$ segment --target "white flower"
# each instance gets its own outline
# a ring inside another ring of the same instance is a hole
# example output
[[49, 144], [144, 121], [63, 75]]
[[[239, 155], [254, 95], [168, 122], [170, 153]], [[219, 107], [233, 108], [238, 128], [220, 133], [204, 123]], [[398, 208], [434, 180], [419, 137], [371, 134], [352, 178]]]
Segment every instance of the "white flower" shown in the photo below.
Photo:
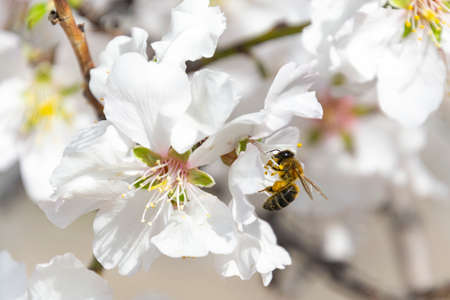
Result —
[[322, 251], [324, 256], [330, 261], [335, 262], [346, 262], [355, 254], [354, 243], [351, 235], [347, 228], [342, 225], [338, 223], [334, 223], [336, 224], [331, 224], [325, 229], [323, 245]]
[[445, 56], [450, 53], [449, 43], [448, 43], [450, 31], [447, 24], [450, 19], [449, 9], [444, 2], [439, 0], [427, 1], [389, 1], [390, 5], [381, 7], [377, 1], [371, 1], [366, 4], [336, 32], [335, 41], [336, 55], [339, 66], [345, 74], [356, 80], [363, 81], [377, 79], [377, 90], [380, 106], [385, 113], [405, 126], [412, 127], [422, 124], [432, 112], [438, 108], [445, 94], [447, 69]]
[[185, 61], [189, 60], [193, 61], [203, 57], [211, 57], [214, 53], [217, 46], [218, 39], [225, 29], [225, 18], [218, 7], [209, 7], [209, 0], [185, 0], [172, 11], [171, 30], [159, 41], [151, 44], [156, 53], [156, 57], [158, 61], [184, 66]]
[[69, 253], [59, 256], [54, 257], [49, 263], [37, 265], [35, 270], [31, 276], [27, 279], [25, 266], [13, 260], [8, 252], [0, 251], [0, 300], [45, 300], [49, 299], [56, 300], [77, 300], [81, 299], [104, 300], [112, 299], [112, 292], [106, 281], [92, 271], [87, 270], [81, 262], [76, 257]]
[[215, 161], [222, 155], [228, 153], [234, 149], [239, 141], [245, 139], [257, 139], [266, 137], [289, 124], [294, 116], [306, 118], [321, 118], [323, 113], [322, 107], [317, 100], [314, 92], [308, 91], [313, 83], [315, 77], [313, 71], [314, 63], [299, 66], [294, 63], [288, 63], [282, 67], [276, 76], [271, 86], [264, 102], [264, 108], [260, 111], [239, 116], [226, 124], [223, 128], [214, 135], [210, 136], [199, 148], [200, 151], [193, 153], [191, 159], [198, 164], [207, 164]]
[[[185, 59], [194, 59], [204, 55], [211, 55], [224, 21], [220, 11], [208, 7], [208, 1], [185, 1], [172, 12], [172, 31], [156, 44], [157, 61], [148, 61], [140, 45], [144, 45], [146, 35], [136, 28], [132, 38], [117, 37], [102, 55], [104, 64], [92, 71], [93, 81], [91, 85], [98, 95], [103, 95], [107, 120], [80, 132], [66, 149], [64, 156], [52, 179], [56, 192], [53, 200], [40, 202], [40, 206], [52, 222], [61, 227], [65, 227], [82, 214], [99, 208], [94, 224], [94, 254], [106, 269], [118, 267], [121, 274], [128, 274], [135, 272], [140, 268], [148, 269], [152, 262], [162, 253], [171, 257], [198, 257], [213, 253], [230, 253], [235, 245], [232, 217], [227, 207], [215, 196], [205, 192], [198, 187], [211, 187], [215, 182], [209, 175], [197, 169], [202, 165], [190, 160], [190, 153], [195, 144], [220, 129], [238, 101], [233, 90], [233, 85], [226, 74], [208, 70], [199, 71], [189, 80], [182, 65]], [[203, 26], [201, 20], [214, 24], [213, 28]], [[177, 51], [178, 47], [183, 47], [183, 53]], [[208, 28], [214, 30], [207, 34]]]
[[71, 135], [79, 129], [91, 123], [96, 117], [79, 92], [80, 87], [76, 85], [69, 86], [61, 83], [52, 71], [58, 72], [65, 68], [61, 64], [52, 68], [46, 65], [40, 65], [34, 73], [30, 70], [21, 77], [12, 77], [0, 82], [0, 97], [9, 101], [1, 101], [0, 108], [0, 133], [1, 137], [0, 148], [3, 158], [0, 164], [0, 169], [4, 170], [20, 159], [21, 174], [28, 194], [35, 201], [49, 198], [52, 192], [49, 182], [50, 175], [61, 157], [64, 147], [70, 139]]
[[216, 255], [216, 264], [219, 271], [223, 276], [238, 276], [244, 280], [250, 279], [253, 274], [257, 272], [261, 274], [265, 287], [269, 284], [272, 278], [272, 271], [275, 269], [284, 269], [286, 265], [291, 265], [291, 258], [284, 248], [277, 245], [276, 237], [270, 225], [256, 216], [253, 205], [248, 202], [246, 195], [255, 193], [264, 188], [264, 171], [262, 162], [259, 157], [261, 152], [252, 144], [248, 144], [246, 151], [241, 153], [230, 169], [229, 180], [230, 189], [233, 197], [230, 204], [235, 220], [235, 228], [237, 236], [237, 246], [230, 255]]

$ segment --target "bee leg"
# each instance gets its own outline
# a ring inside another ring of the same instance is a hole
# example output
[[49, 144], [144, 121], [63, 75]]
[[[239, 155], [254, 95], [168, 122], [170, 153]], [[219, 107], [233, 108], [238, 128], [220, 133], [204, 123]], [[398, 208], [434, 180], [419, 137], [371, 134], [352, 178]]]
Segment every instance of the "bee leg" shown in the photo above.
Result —
[[271, 186], [269, 186], [263, 189], [258, 191], [259, 192], [267, 192], [271, 194], [272, 194], [276, 191], [273, 191], [273, 187]]
[[272, 169], [276, 171], [281, 171], [281, 169], [277, 166], [276, 166], [272, 160], [269, 160], [266, 165], [270, 167]]

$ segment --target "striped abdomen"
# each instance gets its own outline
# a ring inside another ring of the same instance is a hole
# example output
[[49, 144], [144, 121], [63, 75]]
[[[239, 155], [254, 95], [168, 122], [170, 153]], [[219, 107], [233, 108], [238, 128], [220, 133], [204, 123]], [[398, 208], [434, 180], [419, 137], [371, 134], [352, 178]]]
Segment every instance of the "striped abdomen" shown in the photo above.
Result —
[[299, 188], [293, 183], [292, 183], [288, 185], [283, 189], [277, 193], [273, 195], [266, 200], [263, 205], [263, 208], [272, 211], [279, 210], [285, 207], [295, 200], [299, 192]]

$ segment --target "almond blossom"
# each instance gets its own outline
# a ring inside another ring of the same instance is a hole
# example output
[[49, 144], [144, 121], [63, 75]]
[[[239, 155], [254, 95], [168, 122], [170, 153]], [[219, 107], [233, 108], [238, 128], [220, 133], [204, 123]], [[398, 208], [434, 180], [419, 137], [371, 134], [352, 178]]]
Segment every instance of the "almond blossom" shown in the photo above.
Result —
[[[8, 170], [16, 161], [20, 161], [21, 174], [27, 192], [34, 201], [50, 198], [52, 191], [49, 181], [50, 175], [56, 166], [65, 146], [69, 142], [71, 135], [81, 128], [93, 122], [95, 117], [91, 109], [82, 98], [79, 85], [68, 76], [62, 80], [58, 74], [67, 74], [65, 65], [57, 63], [54, 67], [42, 62], [34, 69], [27, 67], [23, 71], [20, 66], [25, 65], [23, 55], [13, 55], [17, 61], [17, 68], [14, 75], [0, 82], [0, 98], [6, 100], [0, 102], [0, 133], [1, 137], [0, 148], [3, 158], [0, 164], [0, 170]], [[5, 63], [12, 58], [10, 53], [0, 53], [0, 59]], [[14, 53], [21, 52], [20, 44], [14, 43]], [[1, 35], [0, 39], [6, 38], [10, 41], [15, 39], [12, 35], [5, 36]]]
[[446, 2], [438, 0], [424, 1], [391, 1], [384, 2], [382, 7], [378, 1], [369, 1], [356, 12], [341, 26], [334, 36], [335, 62], [347, 76], [361, 82], [377, 79], [377, 90], [380, 107], [388, 116], [409, 127], [418, 126], [425, 122], [429, 115], [438, 108], [445, 95], [447, 79], [447, 68], [446, 57], [450, 52], [448, 40], [450, 31], [448, 27], [449, 17], [449, 9]]
[[237, 237], [237, 246], [232, 253], [225, 255], [217, 255], [215, 263], [218, 270], [223, 276], [238, 276], [244, 280], [250, 279], [255, 272], [260, 273], [265, 287], [269, 284], [272, 278], [272, 271], [276, 269], [284, 269], [286, 265], [291, 265], [291, 258], [285, 249], [277, 245], [276, 237], [270, 225], [265, 221], [257, 217], [254, 206], [248, 202], [247, 195], [252, 194], [257, 192], [265, 187], [265, 179], [263, 166], [262, 162], [259, 158], [261, 152], [253, 145], [248, 143], [246, 151], [241, 153], [231, 167], [229, 174], [229, 184], [231, 193], [233, 197], [229, 205], [234, 214], [234, 226]]
[[[53, 200], [40, 202], [41, 207], [52, 222], [61, 227], [65, 227], [82, 214], [95, 209], [99, 209], [94, 225], [94, 254], [106, 269], [118, 267], [121, 274], [130, 274], [141, 268], [148, 269], [151, 264], [161, 253], [171, 257], [193, 257], [206, 256], [209, 252], [222, 254], [231, 252], [235, 245], [231, 214], [227, 208], [217, 197], [202, 190], [213, 185], [215, 180], [197, 168], [202, 165], [191, 160], [191, 149], [200, 141], [220, 128], [231, 112], [238, 100], [233, 90], [233, 85], [226, 74], [207, 70], [198, 71], [190, 80], [184, 71], [184, 60], [212, 55], [218, 38], [225, 27], [223, 16], [217, 8], [208, 7], [208, 1], [185, 1], [173, 10], [171, 31], [160, 41], [153, 44], [156, 54], [155, 60], [148, 61], [143, 46], [146, 36], [141, 30], [135, 29], [132, 38], [118, 37], [112, 41], [102, 55], [102, 64], [92, 72], [91, 87], [95, 94], [104, 100], [106, 120], [82, 131], [67, 148], [60, 165], [53, 174], [52, 182], [56, 189]], [[202, 22], [209, 22], [206, 28]], [[180, 47], [187, 51], [179, 52]]]
[[37, 265], [35, 270], [30, 277], [27, 277], [25, 265], [14, 260], [7, 251], [0, 251], [0, 300], [42, 300], [46, 299], [59, 300], [77, 300], [81, 299], [104, 300], [108, 300], [113, 299], [111, 290], [106, 281], [92, 271], [86, 269], [84, 265], [72, 254], [70, 253], [52, 258], [48, 263]]

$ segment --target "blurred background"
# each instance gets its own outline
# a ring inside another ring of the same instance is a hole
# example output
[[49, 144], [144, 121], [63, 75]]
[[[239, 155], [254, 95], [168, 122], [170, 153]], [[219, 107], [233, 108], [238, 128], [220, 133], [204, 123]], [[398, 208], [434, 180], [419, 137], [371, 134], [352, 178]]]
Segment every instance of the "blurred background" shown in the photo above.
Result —
[[[159, 258], [148, 272], [141, 272], [129, 277], [120, 276], [115, 270], [103, 271], [117, 299], [130, 299], [148, 292], [174, 299], [335, 299], [449, 299], [450, 273], [450, 206], [448, 190], [450, 181], [450, 107], [447, 98], [421, 129], [407, 130], [388, 118], [379, 110], [372, 82], [357, 84], [348, 80], [337, 70], [332, 70], [324, 63], [319, 70], [319, 76], [314, 88], [324, 108], [324, 119], [320, 121], [296, 121], [293, 125], [300, 128], [302, 147], [296, 155], [304, 164], [306, 174], [322, 187], [329, 199], [322, 199], [318, 194], [312, 202], [303, 193], [289, 208], [277, 213], [268, 213], [259, 208], [258, 214], [272, 225], [280, 244], [288, 250], [294, 262], [284, 270], [277, 270], [270, 286], [265, 288], [257, 275], [247, 282], [236, 278], [224, 278], [215, 272], [211, 258], [193, 259]], [[228, 72], [236, 81], [243, 100], [235, 111], [235, 116], [263, 107], [265, 96], [278, 69], [289, 61], [303, 63], [322, 58], [307, 51], [302, 31], [313, 15], [310, 0], [213, 0], [210, 5], [219, 5], [227, 18], [227, 29], [219, 42], [218, 51], [237, 49], [248, 41], [269, 33], [285, 33], [208, 64], [207, 67]], [[5, 154], [0, 177], [0, 249], [7, 249], [15, 260], [24, 262], [31, 273], [36, 264], [49, 261], [54, 255], [71, 252], [88, 265], [91, 259], [93, 213], [85, 215], [63, 231], [52, 225], [31, 198], [40, 196], [30, 192], [35, 181], [24, 173], [29, 169], [51, 168], [45, 160], [31, 166], [21, 154], [9, 154], [18, 147], [26, 152], [31, 142], [19, 145], [12, 140], [0, 121], [1, 149]], [[12, 78], [19, 77], [26, 81], [32, 80], [45, 63], [53, 66], [55, 77], [65, 87], [82, 81], [74, 54], [60, 27], [51, 25], [46, 16], [51, 7], [51, 1], [0, 0], [0, 66], [0, 79], [3, 83]], [[149, 31], [150, 42], [158, 40], [170, 27], [170, 10], [180, 2], [176, 0], [79, 0], [71, 2], [77, 21], [83, 23], [94, 62], [98, 62], [100, 53], [114, 36], [128, 34], [134, 25]], [[227, 203], [230, 198], [227, 182], [227, 166], [218, 161], [206, 169], [217, 181], [214, 191]], [[30, 27], [29, 10], [38, 3], [45, 3], [45, 16]], [[260, 208], [265, 196], [255, 195], [251, 202]], [[0, 104], [0, 117], [12, 113]], [[193, 63], [187, 67], [192, 71], [204, 65]], [[80, 88], [73, 96], [84, 102]], [[9, 100], [10, 94], [0, 93], [3, 102]]]

